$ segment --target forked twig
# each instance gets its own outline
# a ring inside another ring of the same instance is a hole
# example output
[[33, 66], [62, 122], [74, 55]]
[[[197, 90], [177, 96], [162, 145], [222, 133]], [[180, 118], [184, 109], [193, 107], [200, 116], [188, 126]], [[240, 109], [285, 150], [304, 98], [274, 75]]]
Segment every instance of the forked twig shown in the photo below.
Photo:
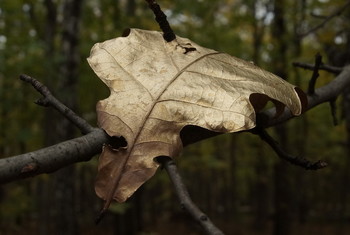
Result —
[[[333, 66], [322, 64], [320, 64], [319, 69], [319, 70], [323, 70], [334, 74], [338, 74], [342, 72], [343, 68]], [[293, 62], [293, 66], [303, 68], [309, 70], [314, 70], [315, 68], [315, 66], [314, 65], [300, 62]]]
[[30, 83], [39, 93], [43, 95], [43, 97], [37, 100], [35, 103], [39, 105], [47, 107], [50, 106], [54, 108], [81, 130], [82, 133], [85, 134], [89, 133], [95, 130], [95, 128], [88, 123], [88, 122], [77, 115], [76, 113], [66, 106], [53, 96], [49, 89], [43, 84], [34, 78], [24, 74], [22, 74], [21, 76], [20, 74], [20, 79], [25, 82]]
[[315, 65], [314, 67], [312, 76], [309, 82], [308, 91], [308, 95], [313, 95], [315, 92], [315, 87], [317, 79], [319, 76], [319, 69], [322, 64], [322, 57], [318, 52], [315, 56]]
[[174, 186], [175, 190], [177, 196], [180, 201], [181, 206], [188, 212], [195, 221], [197, 221], [207, 234], [214, 235], [223, 235], [223, 232], [217, 228], [205, 214], [195, 205], [191, 199], [187, 189], [183, 182], [181, 177], [177, 169], [175, 162], [169, 157], [163, 156], [157, 158], [157, 160], [167, 172]]
[[[317, 79], [319, 76], [319, 71], [322, 65], [323, 65], [322, 61], [322, 57], [318, 52], [315, 56], [315, 65], [313, 66], [311, 66], [308, 68], [313, 70], [313, 73], [311, 79], [310, 79], [307, 93], [311, 96], [315, 94], [315, 87]], [[336, 101], [337, 97], [333, 97], [335, 98], [330, 99], [329, 103], [330, 105], [332, 118], [333, 120], [333, 124], [337, 126], [338, 122], [336, 115]]]
[[307, 170], [317, 170], [326, 167], [328, 164], [324, 161], [318, 160], [320, 161], [314, 162], [314, 163], [310, 161], [303, 157], [297, 157], [289, 154], [285, 152], [273, 138], [267, 133], [265, 129], [257, 127], [250, 131], [254, 134], [258, 134], [261, 139], [270, 145], [270, 146], [280, 158], [285, 160], [295, 165], [302, 167]]

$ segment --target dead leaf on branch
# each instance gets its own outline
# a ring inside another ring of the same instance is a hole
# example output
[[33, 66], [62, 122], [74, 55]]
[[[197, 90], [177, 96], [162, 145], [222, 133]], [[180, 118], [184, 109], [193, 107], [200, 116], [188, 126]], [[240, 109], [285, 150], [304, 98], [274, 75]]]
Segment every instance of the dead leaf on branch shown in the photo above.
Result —
[[[98, 124], [111, 136], [123, 136], [128, 145], [114, 150], [111, 146], [105, 146], [100, 158], [95, 189], [98, 196], [107, 201], [105, 207], [108, 207], [112, 199], [122, 203], [129, 197], [146, 181], [155, 174], [158, 165], [153, 159], [158, 156], [176, 157], [183, 147], [179, 132], [186, 126], [197, 126], [213, 132], [225, 133], [246, 130], [255, 127], [255, 112], [260, 109], [270, 100], [275, 104], [279, 114], [286, 105], [294, 115], [299, 115], [302, 111], [304, 104], [302, 93], [293, 86], [280, 78], [245, 61], [226, 54], [202, 47], [185, 38], [178, 37], [169, 43], [164, 40], [161, 32], [131, 29], [122, 37], [95, 44], [88, 59], [89, 64], [100, 78], [110, 89], [111, 95], [106, 99], [97, 103]], [[205, 138], [198, 135], [196, 141]]]

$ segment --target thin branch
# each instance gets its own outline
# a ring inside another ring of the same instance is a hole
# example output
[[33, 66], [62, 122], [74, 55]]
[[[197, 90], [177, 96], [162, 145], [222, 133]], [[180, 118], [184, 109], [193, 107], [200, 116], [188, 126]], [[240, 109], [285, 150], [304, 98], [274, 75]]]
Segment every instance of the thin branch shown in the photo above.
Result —
[[191, 215], [194, 220], [198, 222], [207, 234], [214, 235], [223, 235], [223, 232], [216, 227], [211, 221], [193, 202], [190, 197], [187, 189], [183, 182], [181, 177], [178, 171], [175, 162], [169, 157], [164, 156], [156, 158], [157, 160], [167, 172], [174, 186], [177, 196], [180, 201], [181, 206]]
[[[342, 68], [333, 66], [322, 64], [319, 65], [319, 70], [323, 70], [337, 75], [338, 74], [344, 69]], [[302, 68], [309, 70], [314, 70], [315, 68], [315, 66], [311, 64], [304, 63], [298, 62], [293, 62], [293, 66], [299, 67]]]
[[251, 129], [251, 133], [259, 135], [260, 138], [268, 144], [270, 145], [270, 146], [280, 158], [285, 160], [291, 163], [292, 164], [305, 168], [307, 170], [317, 170], [326, 167], [328, 164], [325, 162], [320, 160], [316, 162], [313, 163], [305, 158], [293, 156], [285, 152], [279, 145], [266, 131], [267, 130], [258, 127], [252, 130]]
[[88, 161], [95, 155], [101, 152], [103, 144], [109, 142], [109, 136], [101, 129], [95, 128], [93, 131], [86, 135], [70, 140], [45, 148], [35, 151], [11, 157], [0, 159], [0, 184], [7, 183], [16, 180], [34, 176], [45, 173], [50, 173], [72, 164], [79, 162]]
[[50, 106], [57, 110], [59, 112], [64, 116], [82, 131], [83, 134], [86, 134], [92, 132], [95, 128], [92, 126], [85, 120], [80, 117], [70, 109], [54, 97], [47, 87], [34, 78], [31, 77], [27, 75], [22, 74], [21, 76], [20, 74], [20, 79], [25, 82], [30, 83], [39, 93], [43, 95], [43, 97], [36, 101], [36, 104], [47, 107]]
[[149, 6], [149, 7], [153, 12], [156, 18], [155, 18], [160, 27], [164, 34], [163, 33], [163, 38], [168, 42], [173, 41], [176, 37], [168, 21], [166, 16], [159, 6], [156, 2], [155, 0], [145, 0], [148, 2]]
[[[350, 86], [350, 66], [346, 66], [338, 76], [332, 81], [326, 85], [315, 90], [315, 94], [306, 96], [308, 100], [308, 104], [304, 112], [305, 112], [322, 103], [328, 102], [336, 97], [343, 92], [345, 88]], [[286, 109], [279, 117], [275, 118], [276, 108], [272, 108], [257, 115], [257, 121], [262, 128], [265, 128], [277, 125], [295, 117], [291, 114], [290, 110]]]
[[350, 1], [348, 1], [348, 2], [341, 6], [330, 15], [324, 18], [324, 20], [319, 24], [307, 31], [307, 32], [299, 34], [299, 37], [305, 37], [310, 34], [315, 32], [326, 25], [326, 24], [334, 18], [342, 14], [345, 9], [350, 6]]
[[[308, 95], [313, 95], [315, 92], [315, 88], [316, 82], [319, 76], [319, 70], [321, 65], [323, 65], [322, 61], [322, 57], [318, 52], [315, 56], [315, 64], [313, 68], [313, 73], [311, 78], [309, 82], [308, 91], [307, 90]], [[336, 116], [336, 101], [335, 103], [337, 96], [329, 101], [331, 110], [331, 114], [333, 119], [333, 124], [336, 125], [337, 125], [338, 122]]]
[[321, 15], [314, 12], [311, 12], [310, 15], [311, 16], [315, 18], [324, 19], [325, 19], [329, 16], [325, 15]]
[[312, 76], [309, 82], [308, 91], [308, 95], [313, 95], [315, 91], [315, 87], [317, 79], [319, 76], [319, 69], [322, 64], [322, 57], [318, 52], [315, 57], [315, 64]]

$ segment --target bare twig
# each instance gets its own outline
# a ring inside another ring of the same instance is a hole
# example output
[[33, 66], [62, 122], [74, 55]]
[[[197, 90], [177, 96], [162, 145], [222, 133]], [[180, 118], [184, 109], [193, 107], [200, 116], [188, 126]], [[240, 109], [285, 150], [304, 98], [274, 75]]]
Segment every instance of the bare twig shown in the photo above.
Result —
[[214, 235], [221, 235], [224, 233], [216, 227], [210, 220], [207, 215], [206, 215], [195, 205], [191, 199], [187, 190], [178, 171], [175, 162], [169, 157], [163, 156], [157, 158], [157, 161], [162, 164], [162, 166], [167, 172], [174, 186], [176, 194], [180, 201], [181, 206], [191, 215], [194, 220], [198, 222], [207, 234]]
[[16, 156], [0, 159], [0, 184], [7, 183], [16, 180], [34, 176], [45, 173], [50, 173], [77, 162], [88, 161], [95, 155], [101, 152], [103, 144], [109, 142], [109, 136], [101, 129], [95, 128], [92, 132], [86, 135], [51, 146], [46, 148]]
[[325, 19], [329, 16], [325, 15], [321, 15], [314, 12], [311, 12], [310, 15], [311, 16], [315, 18], [324, 19]]
[[309, 82], [308, 91], [308, 95], [313, 95], [315, 91], [315, 87], [317, 79], [319, 76], [319, 69], [322, 64], [322, 57], [318, 52], [315, 57], [315, 64], [312, 76]]
[[159, 6], [156, 2], [155, 0], [146, 0], [148, 3], [150, 8], [153, 12], [156, 18], [155, 18], [160, 27], [164, 34], [163, 33], [163, 38], [168, 42], [173, 41], [176, 37], [176, 36], [171, 28], [166, 16]]
[[[338, 74], [344, 69], [342, 68], [333, 66], [322, 64], [319, 65], [319, 70], [323, 70], [334, 74]], [[304, 63], [298, 62], [293, 62], [293, 65], [297, 67], [303, 68], [309, 70], [314, 70], [315, 68], [315, 66], [311, 64]]]
[[76, 126], [81, 130], [83, 134], [86, 134], [92, 132], [95, 128], [91, 126], [88, 122], [80, 117], [54, 97], [51, 93], [47, 87], [34, 78], [31, 77], [23, 74], [19, 76], [21, 80], [31, 84], [39, 93], [43, 95], [43, 97], [36, 101], [36, 104], [47, 107], [47, 106], [51, 106], [52, 107], [58, 111]]
[[305, 37], [310, 34], [315, 32], [326, 25], [326, 24], [334, 18], [342, 14], [346, 8], [350, 6], [350, 1], [346, 1], [348, 2], [341, 6], [337, 9], [330, 15], [324, 18], [324, 20], [319, 24], [307, 31], [307, 32], [299, 34], [299, 37]]
[[306, 159], [307, 158], [293, 156], [285, 152], [279, 145], [266, 131], [267, 130], [258, 127], [250, 131], [254, 134], [255, 134], [259, 135], [261, 139], [270, 145], [270, 146], [280, 158], [285, 160], [293, 164], [304, 168], [307, 170], [317, 170], [326, 167], [328, 164], [325, 162], [320, 160], [316, 162], [313, 163]]

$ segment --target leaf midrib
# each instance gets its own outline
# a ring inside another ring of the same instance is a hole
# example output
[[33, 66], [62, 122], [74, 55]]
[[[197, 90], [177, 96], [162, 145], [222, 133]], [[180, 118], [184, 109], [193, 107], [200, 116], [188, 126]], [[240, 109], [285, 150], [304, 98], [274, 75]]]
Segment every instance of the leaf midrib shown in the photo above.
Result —
[[[120, 181], [122, 177], [122, 172], [124, 172], [126, 164], [128, 161], [138, 140], [140, 136], [143, 129], [143, 127], [154, 109], [155, 105], [158, 103], [159, 99], [166, 91], [175, 80], [192, 65], [208, 56], [219, 54], [223, 54], [220, 52], [213, 52], [204, 55], [194, 60], [187, 65], [176, 74], [168, 83], [165, 87], [165, 89], [154, 99], [153, 103], [148, 112], [144, 117], [142, 121], [139, 129], [135, 137], [131, 143], [130, 144], [131, 146], [128, 152], [128, 154], [122, 163], [121, 173], [119, 174], [113, 184], [113, 186], [111, 190], [108, 194], [106, 205], [110, 204], [119, 185]], [[130, 76], [136, 80], [134, 76]], [[139, 83], [141, 82], [136, 81]], [[146, 90], [149, 92], [147, 89]]]

